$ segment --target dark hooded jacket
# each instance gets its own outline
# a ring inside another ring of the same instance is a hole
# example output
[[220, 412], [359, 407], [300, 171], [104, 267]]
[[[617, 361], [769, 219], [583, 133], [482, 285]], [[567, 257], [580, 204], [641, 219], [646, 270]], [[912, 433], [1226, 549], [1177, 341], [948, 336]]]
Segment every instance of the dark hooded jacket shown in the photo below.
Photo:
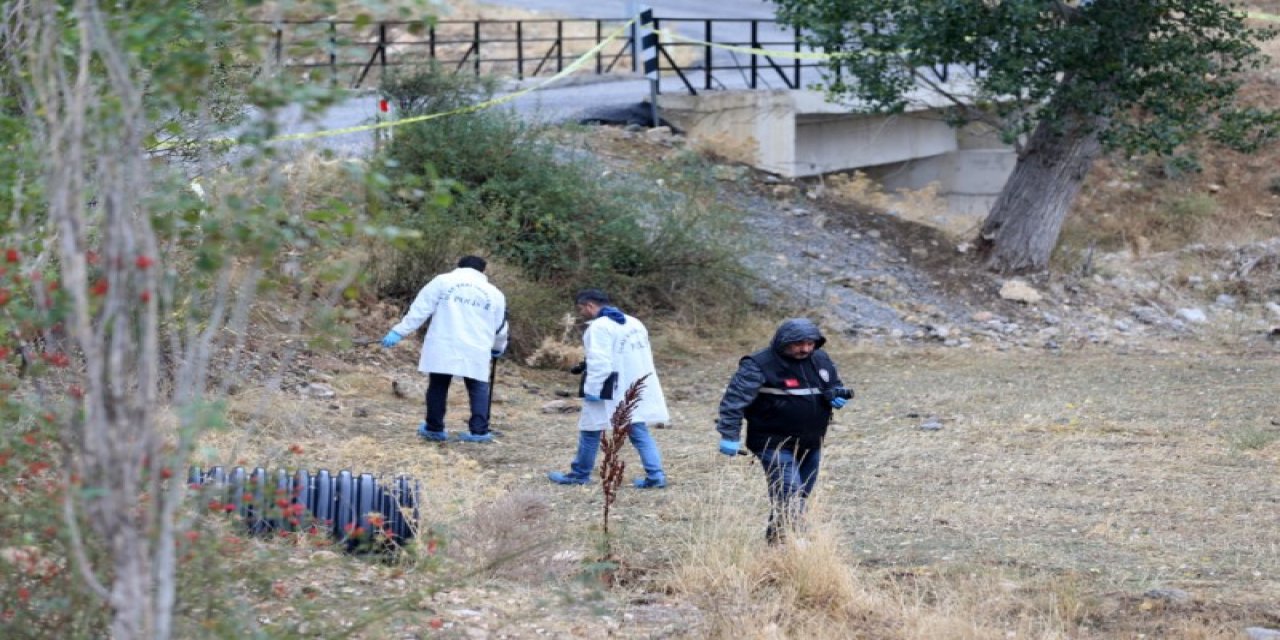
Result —
[[[779, 327], [769, 347], [743, 358], [720, 403], [717, 429], [724, 439], [739, 441], [743, 419], [747, 422], [746, 447], [755, 452], [778, 446], [796, 447], [807, 450], [820, 448], [832, 415], [829, 390], [843, 386], [833, 361], [821, 348], [826, 342], [816, 324], [806, 318], [785, 320]], [[813, 340], [816, 347], [809, 357], [797, 360], [784, 355], [783, 346], [806, 340]]]

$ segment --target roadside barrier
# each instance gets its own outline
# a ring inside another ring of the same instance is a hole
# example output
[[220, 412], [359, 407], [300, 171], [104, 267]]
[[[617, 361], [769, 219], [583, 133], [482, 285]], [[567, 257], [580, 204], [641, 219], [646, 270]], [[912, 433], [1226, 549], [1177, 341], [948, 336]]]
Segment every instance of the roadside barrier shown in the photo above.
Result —
[[356, 475], [346, 469], [334, 474], [322, 469], [313, 475], [304, 469], [291, 473], [281, 468], [272, 475], [261, 467], [248, 471], [238, 466], [229, 471], [216, 465], [206, 472], [198, 467], [190, 468], [188, 478], [189, 486], [199, 489], [211, 508], [238, 515], [252, 535], [267, 535], [278, 532], [311, 532], [325, 534], [344, 544], [348, 552], [365, 552], [392, 549], [403, 545], [415, 537], [420, 516], [418, 498], [420, 488], [418, 482], [404, 475], [383, 482], [368, 472]]

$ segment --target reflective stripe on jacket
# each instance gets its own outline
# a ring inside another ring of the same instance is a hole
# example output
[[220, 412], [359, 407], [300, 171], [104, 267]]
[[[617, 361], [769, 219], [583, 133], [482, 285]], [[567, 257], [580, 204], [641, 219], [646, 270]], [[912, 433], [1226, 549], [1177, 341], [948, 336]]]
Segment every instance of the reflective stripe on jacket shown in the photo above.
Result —
[[825, 352], [819, 349], [803, 360], [792, 360], [779, 356], [774, 349], [768, 348], [747, 356], [762, 372], [764, 380], [751, 404], [743, 411], [747, 424], [746, 445], [750, 450], [757, 451], [778, 446], [797, 446], [802, 449], [820, 449], [833, 411], [825, 393], [839, 381], [834, 365]]

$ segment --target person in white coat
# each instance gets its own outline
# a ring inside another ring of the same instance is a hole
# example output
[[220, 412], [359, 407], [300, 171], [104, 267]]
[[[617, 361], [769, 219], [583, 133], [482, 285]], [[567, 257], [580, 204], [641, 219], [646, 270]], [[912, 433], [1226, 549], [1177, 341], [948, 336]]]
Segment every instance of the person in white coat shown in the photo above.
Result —
[[586, 289], [575, 297], [577, 312], [590, 322], [583, 336], [586, 359], [580, 395], [585, 400], [578, 425], [579, 435], [577, 453], [568, 472], [550, 471], [547, 478], [559, 484], [584, 484], [589, 483], [604, 429], [610, 428], [612, 415], [628, 389], [637, 380], [647, 375], [639, 401], [633, 412], [629, 438], [639, 454], [646, 475], [632, 483], [639, 488], [663, 488], [667, 484], [659, 450], [649, 430], [648, 426], [669, 421], [668, 410], [654, 364], [647, 329], [639, 320], [610, 305], [608, 295], [598, 289]]
[[444, 441], [448, 438], [444, 420], [449, 386], [454, 376], [463, 377], [469, 397], [471, 415], [468, 424], [469, 433], [460, 435], [459, 440], [471, 442], [492, 442], [493, 436], [489, 429], [490, 369], [492, 359], [500, 356], [506, 349], [508, 338], [505, 296], [485, 277], [486, 260], [477, 256], [464, 256], [453, 271], [436, 276], [419, 292], [406, 315], [382, 340], [382, 346], [389, 348], [430, 320], [419, 363], [419, 370], [429, 376], [426, 394], [426, 420], [418, 427], [418, 434], [426, 440]]

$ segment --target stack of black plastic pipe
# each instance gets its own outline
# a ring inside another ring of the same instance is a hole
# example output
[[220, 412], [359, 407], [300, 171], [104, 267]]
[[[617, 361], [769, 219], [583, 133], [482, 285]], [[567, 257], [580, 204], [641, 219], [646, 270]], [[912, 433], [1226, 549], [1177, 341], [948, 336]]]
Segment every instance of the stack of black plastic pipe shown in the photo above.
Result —
[[228, 471], [217, 465], [206, 472], [197, 466], [190, 469], [188, 484], [201, 487], [208, 498], [225, 506], [228, 512], [239, 514], [252, 534], [267, 534], [279, 531], [291, 532], [320, 531], [345, 544], [349, 552], [401, 546], [414, 537], [419, 517], [417, 481], [401, 475], [386, 483], [367, 473], [356, 476], [346, 469], [334, 475], [322, 470], [313, 475], [303, 469], [290, 474], [282, 468], [271, 475], [261, 467], [248, 472], [241, 466]]

